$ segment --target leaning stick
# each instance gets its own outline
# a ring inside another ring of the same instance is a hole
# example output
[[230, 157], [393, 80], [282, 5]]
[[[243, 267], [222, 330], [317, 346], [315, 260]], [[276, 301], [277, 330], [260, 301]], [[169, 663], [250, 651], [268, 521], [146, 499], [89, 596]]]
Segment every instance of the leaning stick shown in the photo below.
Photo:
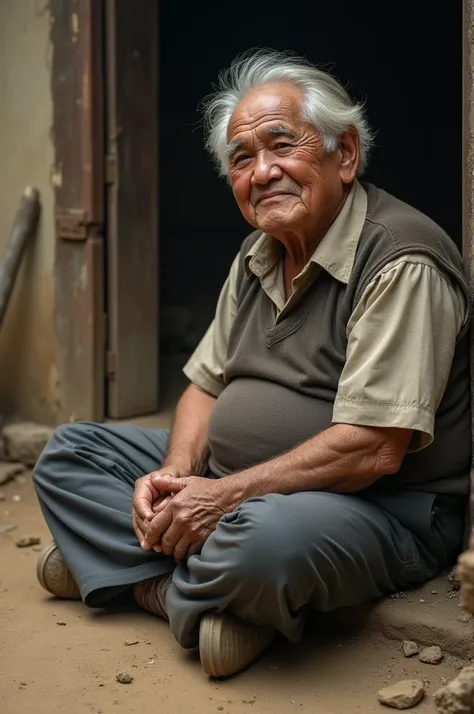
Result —
[[9, 238], [4, 256], [0, 263], [0, 329], [3, 321], [24, 251], [37, 226], [40, 210], [39, 193], [35, 188], [27, 187], [22, 195]]

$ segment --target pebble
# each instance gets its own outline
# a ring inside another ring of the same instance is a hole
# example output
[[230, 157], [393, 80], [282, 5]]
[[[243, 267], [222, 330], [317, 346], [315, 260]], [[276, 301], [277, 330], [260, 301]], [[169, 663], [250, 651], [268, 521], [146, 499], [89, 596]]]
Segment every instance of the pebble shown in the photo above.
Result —
[[419, 680], [402, 680], [379, 691], [377, 696], [380, 703], [392, 708], [403, 710], [411, 708], [420, 702], [424, 696], [425, 692], [423, 683]]
[[434, 590], [432, 590], [431, 593], [433, 595], [438, 595], [438, 591]]
[[124, 643], [125, 646], [131, 646], [135, 645], [139, 643], [139, 640], [126, 640]]
[[450, 583], [452, 591], [453, 590], [459, 590], [460, 588], [460, 581], [457, 572], [457, 566], [454, 566], [454, 567], [450, 573], [447, 577], [448, 582]]
[[14, 494], [12, 497], [12, 501], [16, 503], [17, 503], [21, 502], [21, 496], [17, 494]]
[[441, 648], [438, 646], [431, 646], [423, 649], [419, 654], [419, 661], [430, 664], [439, 664], [443, 659], [443, 654]]
[[402, 644], [404, 656], [408, 658], [418, 654], [420, 649], [417, 643], [413, 641], [404, 640]]
[[40, 544], [42, 540], [38, 537], [28, 536], [21, 538], [15, 542], [15, 545], [20, 548], [28, 547]]
[[117, 682], [124, 684], [129, 684], [133, 682], [134, 678], [131, 674], [125, 671], [121, 671], [116, 674], [116, 678]]
[[474, 666], [468, 666], [463, 669], [458, 676], [448, 684], [437, 691], [434, 695], [435, 703], [439, 714], [472, 714], [474, 709]]
[[16, 529], [17, 527], [17, 525], [13, 524], [0, 524], [0, 533], [7, 533], [12, 531]]

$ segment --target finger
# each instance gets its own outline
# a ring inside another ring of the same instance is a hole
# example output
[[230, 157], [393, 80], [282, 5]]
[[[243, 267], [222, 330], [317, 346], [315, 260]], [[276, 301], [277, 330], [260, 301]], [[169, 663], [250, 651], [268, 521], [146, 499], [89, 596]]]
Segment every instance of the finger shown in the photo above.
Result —
[[146, 477], [136, 482], [134, 495], [133, 498], [133, 506], [139, 517], [145, 520], [153, 518], [152, 504], [159, 494], [157, 490], [152, 484], [151, 479]]
[[145, 530], [141, 530], [143, 529], [139, 526], [139, 521], [134, 511], [132, 514], [132, 524], [134, 532], [141, 546], [144, 541], [145, 537]]
[[[169, 505], [163, 511], [154, 516], [153, 520], [149, 524], [145, 536], [145, 542], [150, 545], [150, 548], [154, 546], [162, 547], [161, 540], [163, 533], [171, 526], [173, 518]], [[161, 553], [161, 550], [156, 551]]]
[[175, 546], [173, 552], [173, 556], [175, 560], [180, 561], [184, 560], [188, 553], [189, 549], [192, 544], [187, 540], [185, 538], [181, 537]]
[[187, 486], [187, 479], [183, 478], [179, 478], [173, 475], [160, 472], [158, 472], [152, 475], [151, 480], [153, 487], [163, 493], [169, 494], [170, 493], [177, 493]]
[[168, 555], [172, 555], [176, 546], [181, 539], [183, 539], [183, 526], [175, 521], [173, 521], [168, 529], [164, 533], [161, 537], [160, 545], [164, 554]]
[[162, 498], [162, 500], [155, 501], [152, 508], [153, 508], [153, 512], [156, 514], [162, 511], [168, 504], [173, 496], [173, 493], [172, 495]]

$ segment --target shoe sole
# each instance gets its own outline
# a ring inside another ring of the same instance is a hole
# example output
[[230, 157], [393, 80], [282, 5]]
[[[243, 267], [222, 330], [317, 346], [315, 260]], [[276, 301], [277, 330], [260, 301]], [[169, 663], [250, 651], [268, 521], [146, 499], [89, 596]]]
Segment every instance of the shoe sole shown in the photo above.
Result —
[[209, 646], [215, 636], [217, 628], [220, 628], [221, 623], [214, 615], [204, 615], [200, 623], [199, 640], [199, 648], [201, 664], [204, 671], [208, 676], [215, 677], [220, 676], [216, 673], [219, 671], [216, 667], [215, 659], [212, 654], [213, 647]]
[[37, 578], [42, 587], [48, 592], [50, 592], [47, 586], [44, 578], [44, 574], [46, 562], [49, 557], [54, 551], [58, 549], [56, 543], [52, 542], [47, 546], [43, 549], [38, 559], [36, 567], [36, 572]]
[[[232, 657], [228, 657], [229, 653], [222, 649], [222, 647], [233, 649], [233, 644], [229, 637], [222, 637], [222, 629], [227, 627], [226, 615], [208, 613], [201, 619], [199, 635], [199, 647], [201, 664], [204, 672], [210, 677], [219, 678], [224, 678], [232, 676], [244, 670], [256, 660], [270, 644], [274, 638], [276, 632], [269, 628], [259, 628], [259, 636], [261, 643], [256, 646], [250, 645], [250, 652], [244, 653], [239, 663], [239, 658], [232, 663]], [[240, 632], [235, 643], [236, 647], [242, 646], [242, 633]], [[223, 667], [223, 663], [229, 659], [229, 667]]]

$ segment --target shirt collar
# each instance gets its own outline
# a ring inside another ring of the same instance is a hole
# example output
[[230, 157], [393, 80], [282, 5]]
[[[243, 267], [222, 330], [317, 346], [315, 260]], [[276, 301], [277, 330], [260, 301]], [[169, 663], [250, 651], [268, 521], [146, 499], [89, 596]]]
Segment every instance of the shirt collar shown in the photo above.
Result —
[[[340, 212], [315, 250], [309, 261], [320, 265], [336, 279], [347, 284], [350, 278], [360, 235], [366, 218], [367, 210], [367, 194], [361, 184], [356, 180]], [[263, 233], [245, 256], [244, 263], [247, 276], [253, 274], [260, 278], [273, 269], [280, 259], [283, 248], [281, 242]]]

